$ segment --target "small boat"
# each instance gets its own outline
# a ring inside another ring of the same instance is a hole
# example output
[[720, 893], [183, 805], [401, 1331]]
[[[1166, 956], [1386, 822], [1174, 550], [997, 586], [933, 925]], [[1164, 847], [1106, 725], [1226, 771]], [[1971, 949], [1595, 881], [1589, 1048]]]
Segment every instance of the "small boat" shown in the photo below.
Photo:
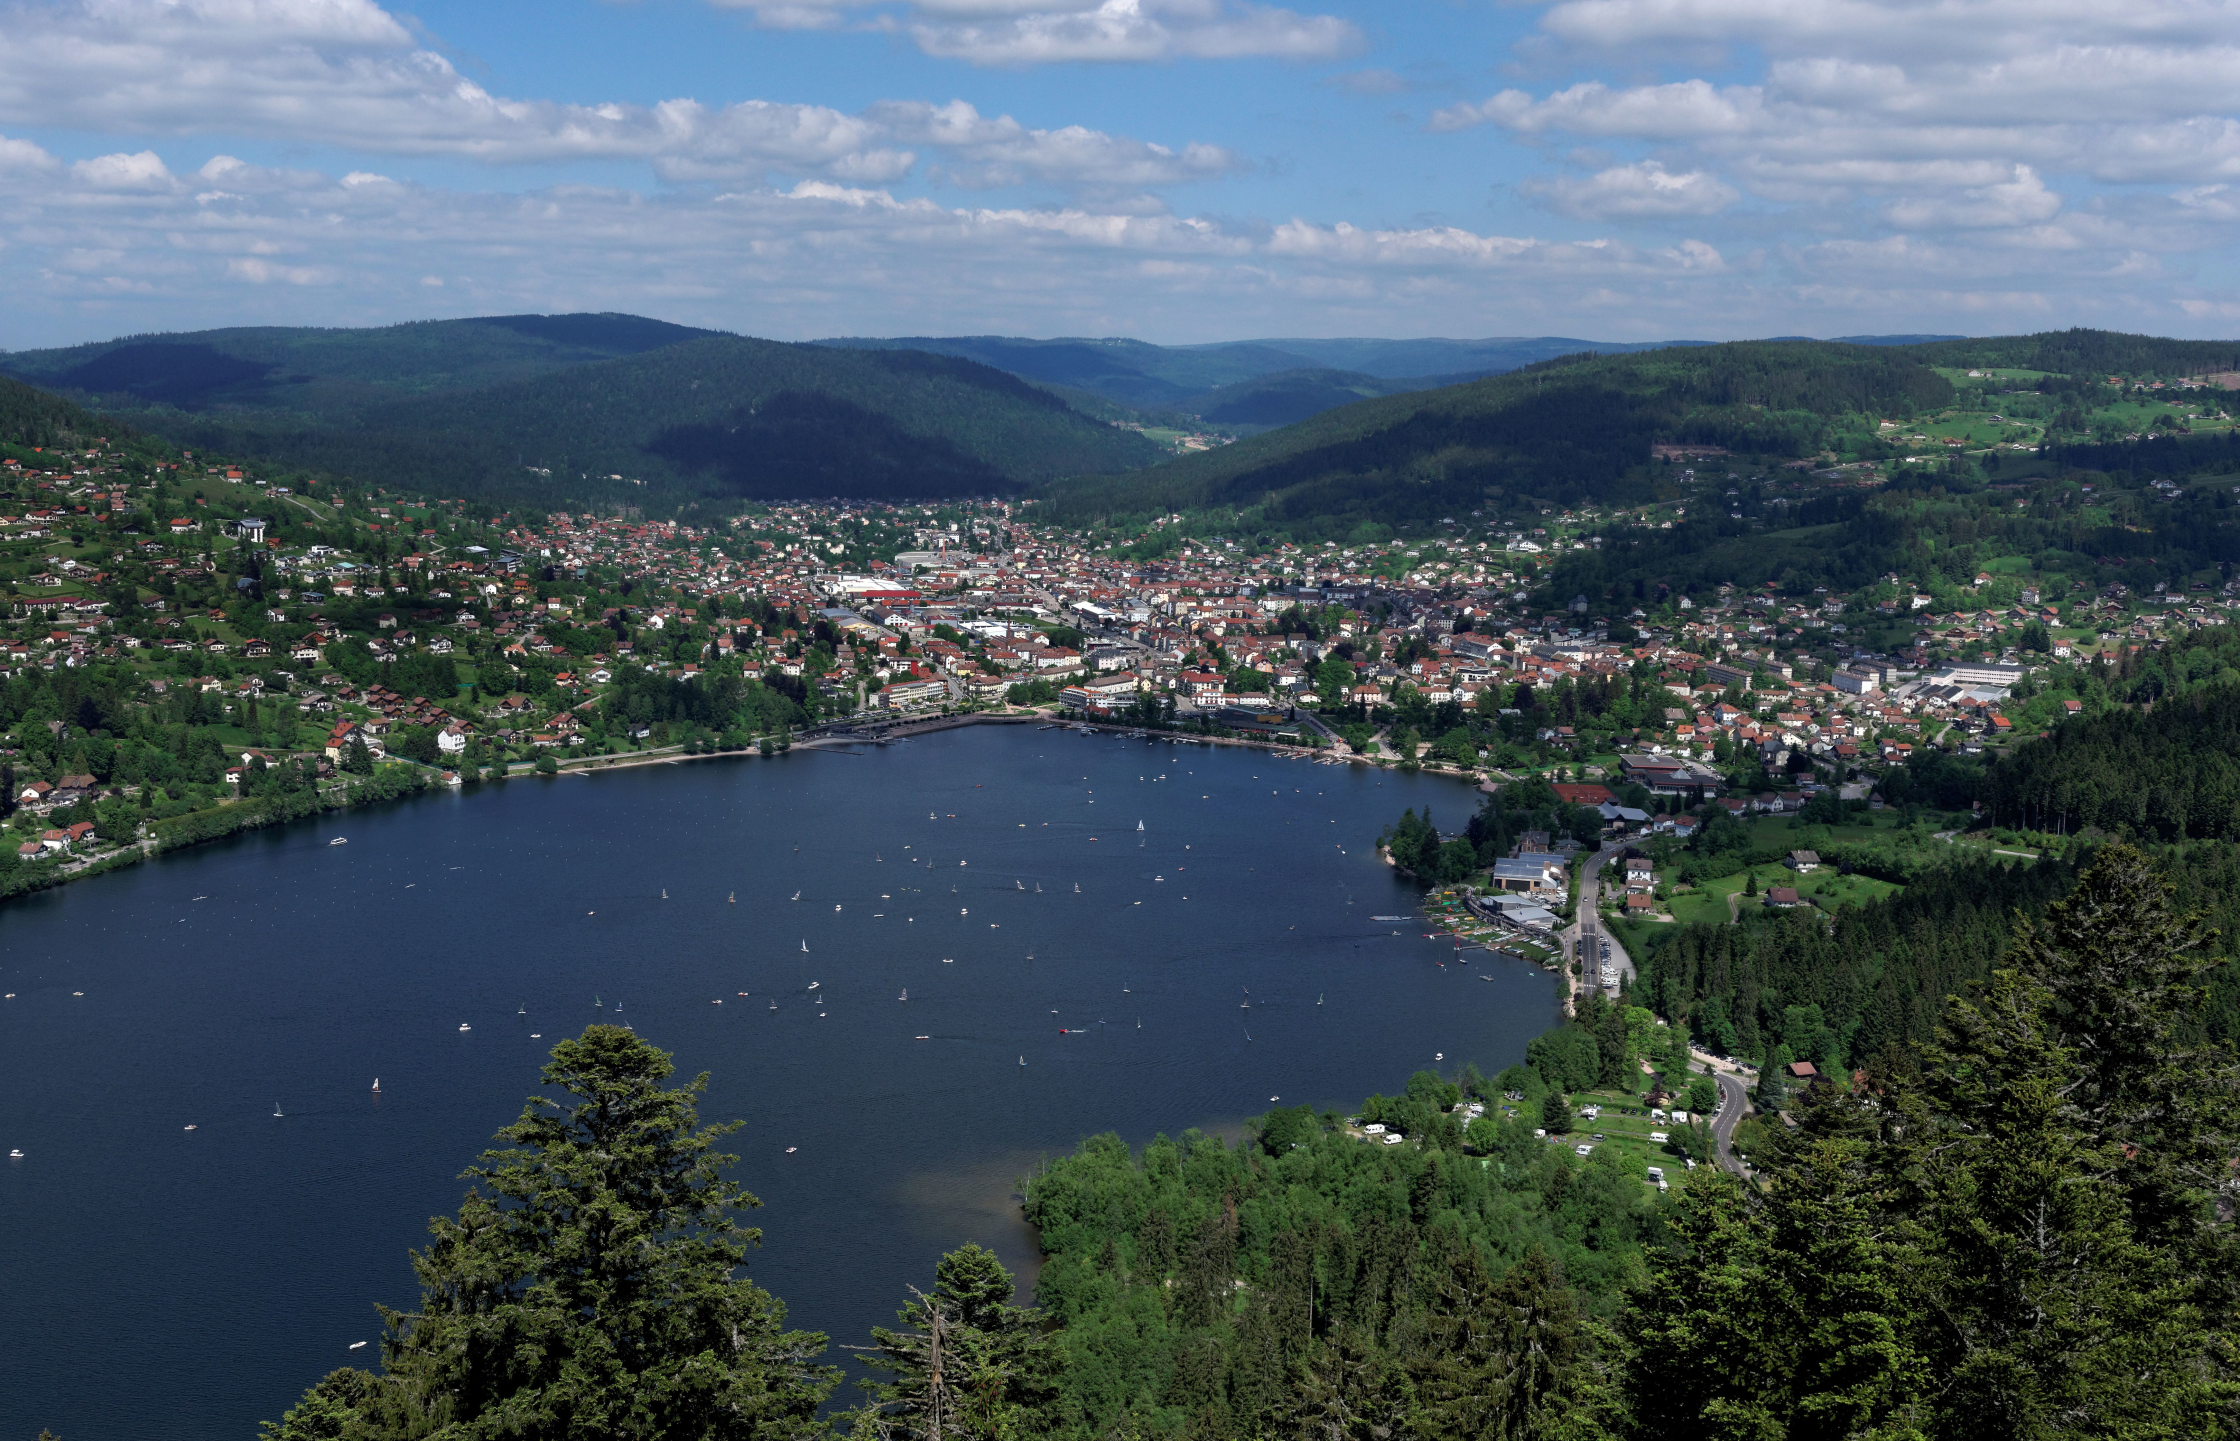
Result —
[[[458, 1030], [463, 1033], [471, 1030], [471, 1026], [467, 1023], [460, 1023]], [[620, 1009], [618, 1005], [618, 1011]]]
[[807, 988], [809, 990], [813, 991], [819, 988], [821, 983], [815, 982], [811, 982]]
[[186, 1131], [194, 1131], [198, 1129], [197, 1124], [189, 1123], [182, 1128]]
[[1437, 1052], [1434, 1057], [1435, 1061], [1443, 1061], [1443, 1052]]
[[361, 1342], [351, 1343], [348, 1349], [353, 1351], [367, 1346], [369, 1343], [365, 1341], [359, 1341]]
[[790, 1146], [785, 1149], [785, 1154], [793, 1154], [797, 1152], [797, 1147]]
[[918, 1035], [913, 1038], [917, 1040], [926, 1040], [930, 1039], [930, 1035]]
[[768, 1008], [773, 1011], [778, 1010], [778, 1004], [773, 1000]]
[[10, 1159], [22, 1159], [25, 1153], [19, 1148], [13, 1148], [9, 1153]]
[[328, 842], [328, 846], [338, 846], [348, 844], [346, 837], [335, 837]]

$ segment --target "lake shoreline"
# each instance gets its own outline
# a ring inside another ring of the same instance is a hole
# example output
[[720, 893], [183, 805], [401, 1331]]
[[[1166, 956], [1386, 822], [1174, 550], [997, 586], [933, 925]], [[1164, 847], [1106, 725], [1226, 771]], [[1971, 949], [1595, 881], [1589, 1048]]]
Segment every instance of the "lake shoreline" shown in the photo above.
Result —
[[[1357, 754], [1331, 755], [1321, 750], [1247, 737], [1198, 735], [1081, 718], [972, 712], [902, 721], [873, 735], [818, 733], [767, 754], [755, 748], [689, 752], [679, 745], [625, 756], [603, 756], [556, 760], [557, 768], [547, 779], [710, 760], [777, 760], [795, 751], [839, 751], [977, 726], [1024, 726], [1126, 736], [1219, 748], [1259, 750], [1280, 758], [1394, 770], [1377, 758]], [[127, 846], [80, 861], [64, 861], [47, 870], [13, 876], [10, 887], [0, 894], [0, 908], [9, 902], [243, 833], [375, 806], [437, 790], [468, 790], [537, 778], [534, 770], [512, 771], [469, 783], [441, 781], [441, 769], [411, 763], [421, 783], [395, 793], [351, 799], [340, 805], [321, 804], [300, 815], [265, 816], [233, 825], [213, 824], [206, 833], [166, 843], [152, 833]], [[250, 798], [243, 798], [197, 814], [218, 822]], [[1476, 777], [1425, 766], [1420, 774], [1477, 783]]]

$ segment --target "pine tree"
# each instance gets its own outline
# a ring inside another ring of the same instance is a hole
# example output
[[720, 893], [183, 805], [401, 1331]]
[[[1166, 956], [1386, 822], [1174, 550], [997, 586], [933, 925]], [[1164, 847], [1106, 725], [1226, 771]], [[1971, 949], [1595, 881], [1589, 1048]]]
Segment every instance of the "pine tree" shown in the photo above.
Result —
[[817, 1434], [816, 1409], [837, 1382], [835, 1370], [815, 1364], [824, 1336], [783, 1330], [784, 1307], [737, 1272], [761, 1233], [738, 1225], [732, 1212], [760, 1203], [720, 1172], [733, 1159], [713, 1149], [738, 1124], [699, 1127], [695, 1107], [707, 1077], [672, 1091], [659, 1086], [674, 1070], [667, 1056], [620, 1027], [596, 1026], [556, 1047], [543, 1075], [573, 1099], [532, 1098], [518, 1122], [498, 1133], [512, 1148], [485, 1153], [457, 1217], [432, 1220], [433, 1243], [411, 1259], [422, 1286], [421, 1309], [409, 1315], [384, 1309], [383, 1376], [343, 1369], [320, 1381], [280, 1424], [262, 1427], [267, 1441], [403, 1441], [436, 1433], [597, 1441], [601, 1438], [794, 1438]]
[[1474, 1441], [1480, 1437], [1539, 1438], [1562, 1434], [1566, 1415], [1576, 1406], [1587, 1385], [1584, 1321], [1577, 1299], [1552, 1261], [1535, 1250], [1495, 1283], [1475, 1248], [1464, 1248], [1447, 1258], [1423, 1327], [1423, 1342], [1411, 1359], [1418, 1407], [1416, 1430], [1427, 1441]]
[[859, 1383], [872, 1399], [855, 1414], [855, 1435], [884, 1438], [955, 1438], [959, 1441], [1034, 1436], [1045, 1431], [1058, 1360], [1052, 1344], [1042, 1333], [1040, 1312], [1012, 1305], [1015, 1282], [992, 1253], [973, 1243], [942, 1257], [932, 1293], [913, 1290], [913, 1300], [897, 1314], [905, 1329], [874, 1328], [868, 1363], [893, 1379]]

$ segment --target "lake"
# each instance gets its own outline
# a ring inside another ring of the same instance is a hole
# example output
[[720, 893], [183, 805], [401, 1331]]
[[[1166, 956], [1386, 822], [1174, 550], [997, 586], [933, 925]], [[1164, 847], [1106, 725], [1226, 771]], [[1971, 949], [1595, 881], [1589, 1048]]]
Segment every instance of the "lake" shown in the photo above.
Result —
[[1375, 833], [1412, 805], [1456, 827], [1476, 798], [1457, 782], [1276, 759], [1269, 754], [1020, 727], [965, 728], [873, 749], [658, 766], [439, 794], [234, 839], [11, 903], [0, 913], [1, 1128], [0, 1219], [0, 1437], [246, 1439], [328, 1369], [376, 1356], [376, 1302], [409, 1309], [417, 1293], [405, 1253], [465, 1190], [457, 1175], [519, 1111], [554, 1040], [617, 1019], [712, 1079], [702, 1117], [746, 1122], [729, 1141], [767, 1236], [749, 1271], [804, 1325], [861, 1344], [948, 1248], [977, 1239], [1024, 1272], [1034, 1257], [1010, 1181], [1088, 1134], [1232, 1130], [1272, 1102], [1347, 1108], [1422, 1069], [1499, 1071], [1559, 1017], [1554, 976], [1375, 916], [1414, 913], [1416, 894], [1374, 856]]

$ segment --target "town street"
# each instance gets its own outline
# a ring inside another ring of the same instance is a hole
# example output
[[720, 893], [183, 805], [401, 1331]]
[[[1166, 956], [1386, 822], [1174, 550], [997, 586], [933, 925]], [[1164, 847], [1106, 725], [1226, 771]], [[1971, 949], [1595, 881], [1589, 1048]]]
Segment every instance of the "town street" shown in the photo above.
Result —
[[[1619, 940], [1605, 932], [1599, 921], [1598, 905], [1601, 868], [1611, 859], [1624, 853], [1625, 841], [1615, 841], [1582, 862], [1575, 923], [1561, 934], [1571, 955], [1583, 962], [1580, 984], [1599, 985], [1609, 980], [1628, 985], [1636, 978], [1635, 965]], [[1607, 958], [1599, 958], [1598, 943], [1607, 947]]]

